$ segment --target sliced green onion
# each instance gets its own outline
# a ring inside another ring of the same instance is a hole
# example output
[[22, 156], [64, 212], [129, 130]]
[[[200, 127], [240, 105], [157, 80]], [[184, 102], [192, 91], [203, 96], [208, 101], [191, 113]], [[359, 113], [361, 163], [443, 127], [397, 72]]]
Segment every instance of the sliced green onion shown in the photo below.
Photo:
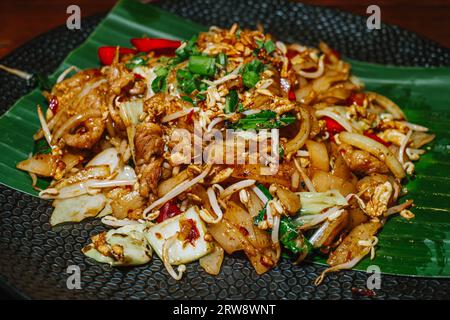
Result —
[[179, 86], [182, 91], [183, 92], [189, 95], [190, 94], [197, 89], [199, 89], [197, 87], [199, 84], [199, 76], [191, 73], [187, 70], [179, 69], [177, 72], [176, 76], [178, 83]]
[[216, 68], [215, 59], [211, 57], [205, 56], [191, 56], [189, 59], [189, 66], [188, 64], [189, 70], [193, 73], [198, 74], [206, 76], [212, 76], [216, 73]]
[[265, 42], [264, 47], [264, 48], [268, 54], [273, 53], [271, 52], [275, 51], [276, 47], [273, 41], [271, 40], [269, 40]]
[[163, 76], [158, 76], [153, 80], [151, 85], [152, 89], [153, 92], [156, 93], [165, 91], [167, 86], [166, 83], [166, 77], [165, 75]]
[[182, 96], [181, 99], [194, 105], [195, 105], [195, 103], [193, 99], [188, 96]]
[[221, 52], [221, 53], [218, 54], [216, 58], [218, 64], [225, 68], [227, 64], [228, 60], [227, 56], [226, 54]]

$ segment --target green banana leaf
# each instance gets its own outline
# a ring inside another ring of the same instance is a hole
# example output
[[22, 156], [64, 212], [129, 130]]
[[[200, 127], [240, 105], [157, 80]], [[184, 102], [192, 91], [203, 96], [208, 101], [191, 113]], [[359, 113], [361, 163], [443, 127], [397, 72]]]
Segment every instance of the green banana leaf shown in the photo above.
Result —
[[[401, 201], [412, 198], [417, 206], [413, 210], [416, 215], [415, 219], [407, 220], [397, 216], [390, 220], [379, 235], [379, 243], [376, 258], [372, 261], [367, 258], [357, 265], [356, 270], [364, 270], [371, 265], [377, 265], [383, 273], [414, 276], [450, 277], [450, 264], [447, 263], [450, 256], [450, 163], [449, 159], [450, 143], [449, 131], [450, 119], [450, 68], [411, 68], [384, 66], [354, 61], [350, 61], [354, 74], [364, 81], [369, 90], [376, 91], [391, 98], [403, 108], [410, 121], [427, 126], [437, 135], [436, 140], [428, 147], [429, 151], [416, 165], [416, 175], [407, 183], [408, 193]], [[82, 68], [98, 67], [97, 48], [104, 45], [115, 45], [130, 46], [129, 39], [135, 37], [146, 36], [179, 39], [186, 39], [198, 32], [207, 28], [180, 18], [151, 5], [145, 5], [129, 0], [119, 2], [84, 43], [70, 54], [52, 76], [53, 81], [63, 70], [72, 65]], [[0, 118], [0, 183], [15, 189], [33, 195], [38, 194], [31, 188], [31, 179], [27, 174], [16, 169], [16, 164], [27, 157], [33, 150], [32, 135], [40, 128], [35, 105], [47, 106], [40, 91], [36, 89], [16, 102], [12, 108]], [[41, 179], [37, 185], [45, 186], [47, 182]], [[323, 258], [319, 257], [315, 261], [323, 264]]]

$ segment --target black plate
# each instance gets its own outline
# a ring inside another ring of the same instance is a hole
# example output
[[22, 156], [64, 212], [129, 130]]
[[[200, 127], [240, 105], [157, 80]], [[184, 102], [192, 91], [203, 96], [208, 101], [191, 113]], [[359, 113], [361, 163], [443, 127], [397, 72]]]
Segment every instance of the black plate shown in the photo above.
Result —
[[[284, 260], [271, 272], [258, 276], [245, 258], [239, 255], [226, 258], [220, 275], [216, 277], [207, 275], [196, 263], [189, 265], [187, 275], [179, 283], [170, 277], [157, 257], [148, 265], [132, 268], [113, 268], [107, 265], [96, 264], [84, 257], [80, 251], [90, 236], [104, 230], [99, 220], [93, 220], [82, 223], [51, 228], [48, 222], [52, 210], [49, 202], [0, 186], [0, 285], [13, 294], [23, 298], [58, 299], [154, 299], [171, 298], [224, 299], [228, 298], [261, 299], [330, 299], [367, 298], [352, 295], [352, 287], [365, 288], [368, 275], [362, 272], [348, 271], [328, 275], [322, 285], [317, 287], [312, 283], [324, 268], [313, 264], [294, 265]], [[329, 9], [279, 1], [184, 0], [180, 1], [166, 1], [160, 6], [182, 16], [206, 25], [216, 25], [227, 27], [236, 21], [247, 27], [254, 27], [256, 22], [261, 22], [266, 29], [285, 41], [298, 41], [315, 46], [319, 40], [323, 40], [350, 58], [386, 64], [426, 66], [450, 65], [450, 54], [448, 50], [432, 42], [394, 26], [383, 25], [381, 30], [367, 31], [364, 18]], [[51, 73], [71, 50], [83, 42], [103, 16], [93, 16], [82, 20], [82, 31], [70, 31], [63, 27], [58, 28], [36, 38], [4, 58], [0, 63], [34, 73]], [[425, 278], [401, 277], [382, 275], [381, 290], [377, 290], [374, 299], [449, 298], [450, 280]], [[0, 72], [0, 79], [0, 109], [3, 113], [19, 98], [31, 90], [31, 86], [16, 77]], [[81, 270], [81, 289], [67, 290], [67, 265], [78, 265]]]

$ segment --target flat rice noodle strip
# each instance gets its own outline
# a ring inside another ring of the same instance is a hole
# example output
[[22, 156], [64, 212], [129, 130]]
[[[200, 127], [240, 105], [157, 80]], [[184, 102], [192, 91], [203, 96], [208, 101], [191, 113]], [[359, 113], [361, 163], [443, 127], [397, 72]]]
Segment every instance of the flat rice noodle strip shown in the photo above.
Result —
[[370, 241], [372, 237], [379, 231], [382, 226], [380, 222], [371, 221], [366, 223], [361, 224], [356, 227], [348, 234], [337, 248], [330, 255], [327, 262], [330, 266], [334, 266], [348, 262], [354, 258], [359, 256], [368, 249], [367, 247], [359, 244], [359, 241]]
[[16, 166], [18, 169], [32, 173], [42, 177], [48, 177], [52, 176], [53, 163], [53, 159], [51, 154], [36, 154], [36, 155], [20, 162]]
[[296, 136], [291, 140], [287, 142], [285, 149], [286, 154], [297, 152], [304, 144], [309, 137], [311, 129], [311, 116], [306, 109], [302, 107], [303, 108], [299, 108], [299, 112], [301, 116], [301, 122], [299, 130]]
[[183, 170], [178, 174], [177, 175], [170, 178], [159, 183], [158, 188], [158, 197], [162, 197], [177, 186], [179, 184], [186, 180], [190, 177], [188, 172], [187, 170]]
[[199, 263], [202, 268], [209, 274], [214, 275], [219, 275], [224, 256], [224, 251], [222, 247], [221, 247], [216, 243], [214, 243], [212, 252], [205, 256], [199, 259]]
[[259, 249], [263, 249], [271, 246], [270, 238], [266, 232], [258, 228], [254, 225], [253, 220], [250, 214], [236, 203], [232, 201], [228, 201], [227, 205], [227, 209], [223, 216], [239, 230], [245, 234], [247, 234], [246, 237], [255, 248]]
[[[249, 259], [258, 274], [264, 273], [271, 269], [276, 264], [278, 257], [277, 253], [273, 249], [268, 247], [260, 249], [255, 248], [245, 235], [246, 231], [240, 230], [225, 218], [215, 224], [208, 225], [208, 231], [218, 243], [228, 254], [232, 254], [234, 252], [243, 250]], [[264, 263], [263, 254], [273, 262], [273, 265], [271, 265]], [[264, 236], [269, 237], [264, 231], [258, 229]], [[270, 238], [268, 240], [270, 244]]]
[[310, 240], [315, 248], [319, 248], [322, 246], [330, 246], [338, 236], [346, 227], [348, 223], [349, 219], [349, 214], [347, 211], [343, 211], [337, 218], [331, 221], [326, 221], [319, 230], [320, 230], [320, 234], [317, 234], [313, 242], [310, 238]]
[[311, 159], [311, 164], [313, 167], [321, 170], [327, 172], [329, 171], [329, 158], [328, 154], [327, 149], [324, 143], [311, 140], [307, 140], [306, 142], [306, 146], [308, 150], [310, 159]]
[[263, 184], [269, 184], [276, 183], [284, 186], [289, 188], [291, 184], [291, 176], [295, 170], [291, 163], [280, 163], [277, 173], [273, 175], [261, 175], [261, 165], [256, 164], [254, 165], [249, 164], [243, 165], [235, 165], [234, 170], [231, 176], [235, 178], [242, 179], [253, 179]]
[[325, 192], [334, 189], [338, 190], [343, 196], [345, 196], [351, 193], [357, 192], [355, 184], [357, 180], [354, 176], [351, 180], [346, 180], [336, 176], [334, 176], [330, 173], [319, 170], [314, 170], [312, 176], [312, 182], [316, 191], [319, 192]]

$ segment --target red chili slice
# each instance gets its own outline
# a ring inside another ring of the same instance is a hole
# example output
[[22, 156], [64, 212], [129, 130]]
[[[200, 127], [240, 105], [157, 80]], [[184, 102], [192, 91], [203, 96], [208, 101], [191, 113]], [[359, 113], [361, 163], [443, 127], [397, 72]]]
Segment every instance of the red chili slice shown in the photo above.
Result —
[[53, 96], [49, 102], [49, 108], [52, 112], [53, 114], [57, 114], [56, 113], [58, 109], [59, 104], [58, 100], [56, 96]]
[[333, 55], [338, 59], [342, 58], [341, 57], [341, 56], [340, 52], [334, 49], [331, 50]]
[[192, 219], [187, 219], [187, 221], [190, 225], [190, 230], [186, 240], [193, 245], [194, 245], [195, 241], [200, 237], [200, 234], [198, 229], [195, 223]]
[[[100, 62], [104, 65], [111, 65], [114, 59], [116, 52], [116, 48], [118, 47], [110, 46], [106, 46], [98, 48], [98, 55]], [[129, 54], [133, 54], [137, 53], [135, 49], [119, 47], [119, 53], [120, 55]]]
[[387, 142], [376, 135], [376, 134], [375, 134], [367, 131], [363, 133], [365, 134], [364, 135], [384, 145], [388, 147], [390, 144], [391, 143]]
[[150, 38], [134, 38], [130, 40], [134, 47], [136, 47], [139, 52], [159, 51], [163, 51], [168, 53], [173, 52], [181, 45], [181, 41], [177, 40], [164, 39]]
[[327, 130], [331, 137], [335, 136], [334, 135], [343, 131], [345, 131], [345, 128], [339, 124], [339, 123], [332, 119], [328, 117], [324, 117], [321, 119], [325, 120]]
[[286, 57], [289, 59], [291, 59], [297, 55], [299, 54], [299, 52], [295, 50], [288, 49], [286, 53]]
[[173, 217], [180, 214], [182, 212], [181, 211], [178, 207], [178, 206], [170, 202], [166, 202], [162, 207], [160, 210], [160, 213], [157, 219], [158, 224], [159, 223], [165, 220]]
[[347, 105], [350, 105], [348, 106], [355, 104], [359, 106], [362, 106], [364, 103], [365, 97], [366, 97], [364, 93], [360, 92], [362, 93], [352, 93], [347, 99]]
[[193, 117], [195, 112], [193, 111], [195, 110], [191, 110], [188, 114], [186, 118], [186, 122], [189, 124], [193, 123]]
[[296, 101], [296, 98], [295, 91], [292, 85], [291, 86], [288, 92], [288, 99], [291, 101]]

